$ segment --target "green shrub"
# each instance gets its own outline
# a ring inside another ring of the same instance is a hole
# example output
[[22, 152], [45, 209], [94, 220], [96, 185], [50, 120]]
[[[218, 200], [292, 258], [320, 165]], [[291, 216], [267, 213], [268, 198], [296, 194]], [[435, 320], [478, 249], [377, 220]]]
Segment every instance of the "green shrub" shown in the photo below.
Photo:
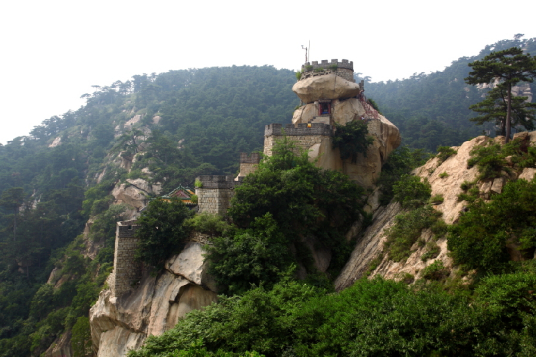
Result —
[[195, 194], [193, 194], [190, 198], [191, 202], [194, 204], [198, 204], [198, 196]]
[[390, 154], [382, 169], [380, 176], [376, 184], [381, 187], [380, 205], [385, 205], [389, 203], [394, 196], [393, 187], [395, 183], [399, 180], [401, 176], [408, 174], [415, 168], [420, 166], [425, 163], [429, 155], [420, 149], [409, 149], [406, 145], [398, 148]]
[[375, 110], [380, 114], [383, 114], [380, 111], [378, 104], [373, 100], [374, 99], [369, 98], [367, 99], [367, 103], [371, 105], [374, 109]]
[[295, 74], [296, 78], [298, 81], [300, 80], [302, 76], [302, 72], [301, 71], [297, 71]]
[[201, 182], [200, 180], [196, 178], [194, 184], [195, 188], [202, 188], [203, 186], [202, 180]]
[[444, 221], [443, 219], [439, 218], [430, 226], [432, 233], [438, 237], [440, 237], [444, 235], [448, 232], [448, 226]]
[[343, 160], [350, 159], [352, 163], [356, 163], [358, 154], [363, 154], [366, 158], [368, 147], [373, 143], [374, 139], [368, 133], [368, 125], [363, 121], [359, 120], [355, 120], [343, 125], [335, 124], [336, 129], [333, 137], [332, 138], [332, 146], [339, 149], [341, 159]]
[[150, 201], [146, 209], [142, 212], [138, 221], [139, 227], [136, 232], [136, 236], [140, 238], [139, 247], [136, 254], [137, 258], [145, 263], [158, 269], [162, 269], [165, 260], [182, 249], [189, 235], [190, 229], [182, 223], [193, 215], [193, 211], [187, 208], [181, 200], [174, 198], [168, 199], [159, 198]]
[[436, 258], [439, 255], [440, 251], [440, 247], [435, 242], [431, 241], [426, 244], [427, 250], [421, 257], [422, 262], [426, 262], [427, 260]]
[[449, 176], [450, 175], [446, 172], [444, 172], [440, 174], [439, 175], [440, 178], [445, 178]]
[[200, 213], [185, 221], [183, 225], [187, 226], [196, 231], [213, 236], [220, 235], [231, 226], [224, 220], [222, 216], [215, 214], [204, 213]]
[[521, 328], [523, 323], [522, 318], [523, 312], [535, 312], [536, 292], [536, 277], [533, 273], [517, 272], [518, 273], [489, 276], [483, 279], [475, 290], [476, 302], [486, 307], [487, 310], [508, 322], [510, 328]]
[[438, 159], [438, 163], [439, 165], [448, 159], [450, 156], [455, 155], [457, 154], [457, 150], [454, 149], [448, 146], [439, 146], [437, 149], [438, 152], [437, 156], [439, 160]]
[[408, 258], [411, 254], [411, 248], [420, 236], [423, 229], [428, 228], [434, 223], [435, 223], [441, 214], [429, 206], [424, 206], [406, 213], [402, 213], [395, 218], [395, 224], [387, 230], [387, 238], [383, 248], [389, 255], [390, 259], [398, 262]]
[[466, 191], [470, 189], [474, 184], [474, 182], [469, 182], [465, 180], [460, 186], [460, 188], [464, 191]]
[[430, 280], [442, 280], [446, 278], [449, 274], [450, 273], [448, 269], [444, 266], [442, 261], [441, 260], [437, 260], [423, 270], [423, 278]]
[[403, 175], [398, 182], [395, 183], [393, 187], [394, 197], [396, 201], [401, 203], [404, 208], [416, 208], [424, 205], [430, 199], [431, 193], [431, 187], [427, 180], [422, 182], [420, 177], [411, 175]]
[[528, 182], [523, 179], [505, 184], [502, 194], [494, 195], [491, 202], [487, 203], [478, 198], [468, 205], [468, 211], [461, 215], [457, 223], [449, 228], [448, 247], [456, 263], [467, 265], [469, 269], [477, 269], [487, 272], [498, 273], [507, 268], [508, 255], [506, 248], [507, 242], [520, 244], [522, 249], [533, 249], [536, 245], [536, 238], [534, 234], [534, 223], [536, 219], [536, 181]]
[[435, 195], [430, 198], [430, 203], [436, 205], [440, 204], [444, 202], [444, 199], [443, 195], [439, 194]]
[[73, 353], [73, 357], [89, 357], [93, 355], [92, 348], [92, 341], [91, 336], [90, 325], [88, 317], [84, 316], [78, 318], [72, 329], [71, 346]]
[[505, 159], [505, 155], [501, 153], [501, 144], [493, 144], [474, 148], [471, 152], [471, 157], [468, 162], [468, 166], [472, 167], [476, 165], [479, 172], [478, 180], [492, 179], [501, 177], [503, 171], [511, 171], [506, 167], [507, 163]]

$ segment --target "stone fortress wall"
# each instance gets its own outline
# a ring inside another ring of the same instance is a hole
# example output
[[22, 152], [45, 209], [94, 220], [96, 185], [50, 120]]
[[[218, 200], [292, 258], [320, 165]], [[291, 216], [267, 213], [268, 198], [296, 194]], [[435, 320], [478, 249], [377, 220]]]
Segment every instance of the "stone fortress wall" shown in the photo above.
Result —
[[295, 142], [299, 147], [308, 150], [315, 144], [320, 144], [323, 139], [331, 137], [333, 132], [333, 128], [331, 125], [322, 123], [309, 123], [311, 124], [302, 123], [296, 125], [292, 124], [288, 124], [283, 128], [282, 124], [271, 124], [265, 126], [264, 155], [271, 156], [273, 147], [276, 140], [285, 135], [291, 140]]
[[[316, 61], [308, 62], [302, 65], [302, 74], [299, 80], [302, 80], [316, 76], [334, 73], [339, 76], [351, 82], [355, 82], [353, 74], [353, 61], [348, 61], [347, 59], [343, 59], [340, 63], [337, 59], [332, 59], [330, 63], [328, 60], [322, 60], [320, 64]], [[323, 72], [318, 70], [323, 69]], [[333, 68], [337, 65], [336, 69]]]
[[259, 163], [261, 159], [261, 155], [258, 153], [252, 153], [249, 155], [246, 153], [242, 152], [240, 155], [240, 172], [239, 176], [246, 176], [256, 170]]
[[140, 280], [142, 271], [141, 264], [136, 261], [135, 256], [136, 250], [138, 246], [139, 239], [134, 235], [138, 227], [135, 220], [127, 221], [117, 222], [116, 231], [114, 262], [114, 270], [110, 280], [112, 295], [117, 297], [130, 290], [134, 284]]
[[195, 191], [198, 198], [198, 207], [200, 213], [205, 213], [225, 215], [227, 210], [230, 206], [230, 202], [234, 194], [234, 188], [240, 184], [242, 180], [239, 176], [236, 181], [233, 176], [227, 175], [200, 175], [195, 180], [201, 183], [200, 187], [196, 187]]

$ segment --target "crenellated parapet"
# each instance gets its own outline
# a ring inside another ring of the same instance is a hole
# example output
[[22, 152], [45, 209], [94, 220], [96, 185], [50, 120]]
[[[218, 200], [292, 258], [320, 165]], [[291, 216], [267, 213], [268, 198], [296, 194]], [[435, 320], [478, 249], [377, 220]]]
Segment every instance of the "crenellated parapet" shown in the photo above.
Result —
[[234, 177], [230, 175], [201, 175], [196, 178], [196, 182], [200, 182], [199, 187], [205, 189], [230, 189], [234, 188], [235, 184]]
[[240, 154], [240, 164], [257, 164], [260, 162], [261, 158], [261, 157], [260, 153], [252, 153], [250, 154], [243, 152], [241, 153]]
[[198, 207], [200, 213], [209, 213], [213, 214], [226, 215], [227, 210], [230, 206], [231, 199], [234, 195], [234, 188], [238, 186], [242, 183], [243, 177], [240, 176], [235, 179], [233, 176], [225, 175], [201, 175], [196, 178], [197, 183], [196, 194], [198, 197]]
[[355, 82], [353, 74], [353, 61], [348, 61], [347, 59], [343, 59], [340, 63], [337, 59], [332, 59], [331, 61], [323, 60], [319, 63], [316, 61], [308, 62], [302, 65], [300, 81], [311, 77], [333, 73], [351, 82]]
[[333, 132], [333, 129], [331, 125], [323, 123], [303, 123], [295, 125], [293, 124], [288, 124], [283, 128], [283, 124], [270, 124], [265, 126], [265, 137], [272, 136], [331, 136]]

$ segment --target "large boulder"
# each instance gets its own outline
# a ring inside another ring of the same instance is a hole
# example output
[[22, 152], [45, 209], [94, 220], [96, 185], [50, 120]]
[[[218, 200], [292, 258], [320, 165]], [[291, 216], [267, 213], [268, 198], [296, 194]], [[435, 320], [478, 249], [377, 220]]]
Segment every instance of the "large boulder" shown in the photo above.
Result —
[[318, 100], [341, 99], [355, 97], [360, 93], [360, 88], [358, 84], [346, 80], [341, 77], [334, 74], [329, 74], [325, 75], [317, 76], [296, 82], [292, 89], [304, 103], [311, 103]]
[[[353, 120], [359, 119], [365, 115], [365, 109], [360, 101], [356, 98], [350, 98], [341, 100], [336, 99], [332, 101], [332, 109], [331, 116], [334, 122], [339, 124], [344, 125]], [[294, 124], [317, 122], [313, 119], [318, 116], [319, 108], [317, 103], [309, 103], [295, 110], [292, 120], [293, 125]]]
[[129, 349], [139, 348], [149, 335], [159, 335], [173, 327], [176, 323], [190, 311], [204, 307], [217, 300], [217, 293], [208, 287], [213, 285], [206, 279], [206, 267], [203, 250], [200, 243], [190, 242], [180, 254], [169, 259], [166, 263], [166, 270], [156, 277], [146, 273], [137, 287], [130, 292], [118, 297], [114, 297], [110, 289], [103, 290], [94, 306], [90, 309], [90, 323], [93, 346], [98, 357], [125, 357]]

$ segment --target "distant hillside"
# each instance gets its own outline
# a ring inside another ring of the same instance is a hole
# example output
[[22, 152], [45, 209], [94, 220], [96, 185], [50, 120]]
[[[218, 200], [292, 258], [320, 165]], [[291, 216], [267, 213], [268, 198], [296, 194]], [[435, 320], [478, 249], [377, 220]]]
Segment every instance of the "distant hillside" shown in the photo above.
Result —
[[[147, 169], [151, 170], [152, 181], [162, 183], [164, 193], [180, 184], [193, 186], [194, 178], [200, 174], [235, 174], [238, 169], [238, 153], [262, 150], [264, 125], [275, 122], [288, 123], [298, 102], [291, 90], [295, 77], [293, 71], [262, 67], [225, 67], [171, 71], [156, 75], [136, 75], [129, 81], [96, 88], [94, 93], [82, 95], [88, 102], [82, 108], [46, 120], [27, 136], [16, 138], [0, 149], [0, 356], [18, 356], [41, 355], [63, 330], [69, 330], [88, 313], [89, 306], [95, 301], [113, 262], [115, 223], [126, 208], [119, 205], [109, 206], [114, 200], [110, 193], [114, 186], [142, 176], [147, 178]], [[52, 284], [44, 284], [54, 268]], [[89, 219], [85, 235], [80, 235]]]
[[[482, 49], [478, 55], [469, 57], [462, 57], [455, 61], [443, 71], [428, 74], [422, 73], [416, 73], [409, 78], [401, 80], [382, 82], [367, 82], [365, 87], [367, 97], [372, 98], [379, 106], [383, 114], [400, 128], [404, 144], [417, 148], [422, 148], [435, 152], [438, 145], [458, 145], [471, 138], [482, 134], [483, 130], [493, 135], [495, 131], [493, 125], [477, 126], [468, 120], [476, 115], [468, 107], [482, 100], [483, 92], [475, 87], [465, 84], [464, 79], [470, 71], [468, 64], [489, 54], [493, 51], [503, 50], [515, 46], [521, 46], [532, 55], [536, 55], [536, 37], [526, 40], [503, 40]], [[536, 83], [531, 83], [530, 87], [533, 94], [536, 93]]]

